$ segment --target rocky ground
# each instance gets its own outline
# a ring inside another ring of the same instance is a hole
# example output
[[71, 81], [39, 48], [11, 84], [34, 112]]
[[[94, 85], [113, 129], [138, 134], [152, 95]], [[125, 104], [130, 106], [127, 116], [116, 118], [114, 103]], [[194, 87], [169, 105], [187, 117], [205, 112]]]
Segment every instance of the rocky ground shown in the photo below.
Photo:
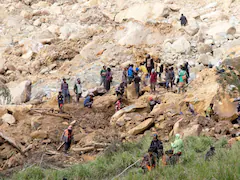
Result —
[[[103, 0], [48, 0], [44, 1], [26, 0], [0, 0], [0, 87], [0, 117], [0, 134], [6, 138], [0, 138], [0, 167], [8, 173], [7, 169], [35, 164], [52, 168], [63, 167], [63, 162], [68, 165], [90, 160], [114, 141], [125, 141], [134, 140], [142, 136], [147, 131], [158, 132], [161, 138], [167, 141], [174, 133], [180, 133], [184, 136], [205, 134], [217, 138], [229, 135], [239, 131], [239, 125], [231, 123], [236, 117], [236, 104], [230, 103], [229, 98], [239, 97], [239, 76], [240, 40], [240, 0], [213, 1], [187, 0], [182, 1], [162, 0], [117, 0], [113, 1]], [[160, 58], [164, 63], [177, 67], [187, 60], [191, 66], [191, 82], [184, 95], [179, 95], [172, 92], [167, 92], [162, 88], [158, 88], [158, 93], [151, 95], [148, 88], [144, 89], [145, 94], [136, 100], [132, 85], [128, 87], [124, 101], [126, 107], [117, 113], [113, 112], [116, 99], [114, 88], [108, 93], [102, 96], [103, 89], [99, 87], [99, 73], [103, 64], [111, 67], [114, 72], [113, 86], [117, 85], [121, 80], [122, 68], [130, 63], [137, 65], [143, 61], [147, 53], [152, 55], [155, 59]], [[65, 108], [66, 114], [59, 114], [57, 110], [56, 94], [59, 89], [62, 76], [68, 80], [72, 94], [73, 85], [78, 76], [82, 81], [84, 88], [84, 97], [89, 92], [95, 93], [93, 110], [82, 108], [82, 99], [80, 104], [76, 105], [73, 99]], [[75, 143], [72, 147], [69, 157], [65, 157], [57, 148], [60, 144], [61, 133], [70, 123], [74, 124]], [[228, 70], [223, 74], [217, 76], [215, 68], [211, 69], [205, 68], [210, 64], [216, 66], [221, 62], [234, 66], [235, 70]], [[212, 101], [216, 104], [215, 110], [219, 115], [216, 119], [210, 121], [204, 118], [204, 111]], [[179, 115], [180, 111], [185, 112], [184, 101], [189, 101], [194, 105], [198, 114], [195, 118], [189, 114]], [[156, 106], [151, 113], [148, 106], [148, 96], [153, 96], [161, 100], [161, 104]], [[185, 14], [189, 22], [186, 27], [181, 27], [179, 21], [181, 13]]]

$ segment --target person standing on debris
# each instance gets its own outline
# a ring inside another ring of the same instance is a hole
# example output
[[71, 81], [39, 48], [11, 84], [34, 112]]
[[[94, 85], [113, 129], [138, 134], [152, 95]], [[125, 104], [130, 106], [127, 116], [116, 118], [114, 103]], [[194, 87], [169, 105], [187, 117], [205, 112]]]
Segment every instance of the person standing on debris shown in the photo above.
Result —
[[166, 86], [167, 92], [169, 88], [170, 79], [170, 76], [169, 69], [167, 68], [165, 70], [165, 74]]
[[78, 77], [77, 81], [74, 86], [74, 91], [76, 95], [76, 102], [79, 103], [79, 99], [81, 98], [82, 92], [82, 87], [80, 79]]
[[133, 64], [130, 64], [128, 70], [128, 83], [131, 84], [134, 78], [134, 75]]
[[112, 78], [113, 80], [111, 69], [109, 68], [107, 68], [106, 79], [106, 87], [105, 88], [108, 92], [110, 90], [111, 86]]
[[100, 72], [101, 79], [100, 80], [100, 87], [102, 84], [105, 88], [106, 77], [107, 69], [106, 71], [106, 66], [103, 66], [103, 68]]
[[190, 77], [189, 66], [188, 62], [185, 62], [184, 67], [184, 68], [186, 72], [186, 77], [187, 75], [186, 80], [187, 85], [188, 84], [188, 80]]
[[72, 127], [71, 125], [65, 130], [64, 131], [64, 132], [62, 136], [62, 140], [64, 143], [64, 153], [67, 154], [67, 151], [70, 149], [71, 143], [73, 139], [72, 131]]
[[178, 89], [178, 93], [181, 93], [181, 90], [183, 94], [185, 91], [184, 87], [185, 85], [186, 77], [187, 79], [186, 71], [185, 71], [183, 66], [181, 66], [181, 68], [179, 72], [179, 78]]
[[186, 104], [187, 109], [188, 107], [188, 111], [192, 113], [192, 115], [195, 115], [195, 113], [193, 105], [191, 104], [187, 101]]
[[174, 69], [172, 66], [169, 70], [169, 82], [171, 90], [173, 89], [174, 82], [175, 80], [175, 76]]
[[159, 78], [160, 78], [160, 82], [162, 79], [161, 80], [162, 76], [161, 76], [164, 70], [164, 65], [161, 60], [162, 59], [158, 58], [158, 62], [159, 62], [157, 66]]
[[209, 107], [206, 109], [205, 114], [207, 118], [212, 118], [215, 114], [214, 110], [213, 109], [214, 104], [212, 102]]
[[141, 78], [141, 82], [142, 81], [144, 86], [147, 86], [147, 83], [148, 71], [146, 67], [146, 65], [145, 67], [143, 61], [140, 65], [139, 69], [142, 74]]
[[158, 139], [158, 135], [156, 134], [154, 134], [153, 137], [153, 139], [150, 145], [150, 149], [153, 149], [153, 152], [156, 153], [158, 161], [162, 156], [163, 154], [163, 146], [162, 142]]
[[188, 22], [187, 18], [186, 18], [182, 13], [180, 18], [181, 24], [181, 26], [186, 26]]
[[70, 96], [68, 83], [67, 83], [65, 78], [63, 78], [63, 81], [61, 85], [61, 90], [64, 97], [64, 103], [68, 103], [66, 102], [70, 103]]
[[172, 149], [173, 147], [174, 153], [175, 154], [179, 156], [181, 156], [181, 155], [183, 151], [183, 141], [180, 137], [180, 134], [176, 134], [175, 137], [175, 141], [172, 143], [171, 144]]
[[155, 100], [151, 97], [149, 97], [149, 102], [150, 110], [152, 111], [155, 105], [160, 104], [160, 101]]
[[146, 67], [148, 71], [148, 77], [150, 75], [153, 68], [154, 68], [154, 64], [153, 60], [149, 54], [147, 54], [145, 63], [146, 65]]
[[157, 74], [154, 69], [152, 69], [150, 77], [150, 85], [151, 91], [152, 93], [156, 91], [157, 76]]
[[58, 105], [60, 112], [60, 113], [64, 113], [63, 112], [64, 98], [62, 94], [62, 91], [59, 91], [58, 98], [57, 96], [58, 100]]
[[123, 83], [125, 87], [127, 87], [128, 75], [128, 69], [129, 68], [125, 67], [122, 74], [122, 83]]
[[135, 87], [135, 90], [138, 98], [140, 95], [140, 85], [141, 79], [138, 75], [138, 73], [135, 73], [134, 81], [135, 85], [134, 83]]
[[90, 95], [85, 98], [84, 103], [84, 107], [86, 107], [91, 108], [93, 103], [93, 96], [95, 96], [91, 93]]

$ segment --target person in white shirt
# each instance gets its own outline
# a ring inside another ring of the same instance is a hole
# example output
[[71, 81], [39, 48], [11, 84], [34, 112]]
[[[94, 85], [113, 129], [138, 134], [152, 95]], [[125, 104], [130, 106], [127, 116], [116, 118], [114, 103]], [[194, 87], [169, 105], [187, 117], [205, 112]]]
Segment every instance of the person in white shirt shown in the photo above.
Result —
[[81, 98], [82, 92], [82, 87], [80, 79], [78, 77], [77, 81], [74, 86], [74, 91], [76, 95], [76, 102], [79, 103], [79, 99]]

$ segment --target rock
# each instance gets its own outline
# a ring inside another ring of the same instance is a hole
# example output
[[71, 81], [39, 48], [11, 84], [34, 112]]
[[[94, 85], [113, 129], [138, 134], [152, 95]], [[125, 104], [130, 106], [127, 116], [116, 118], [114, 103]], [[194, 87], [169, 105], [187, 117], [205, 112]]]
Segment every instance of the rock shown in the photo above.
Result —
[[123, 114], [133, 112], [138, 109], [143, 109], [147, 107], [147, 104], [134, 104], [129, 106], [128, 106], [118, 111], [112, 116], [111, 121], [110, 120], [111, 125], [115, 125], [116, 122]]
[[122, 11], [121, 11], [116, 15], [115, 20], [117, 22], [122, 22], [124, 18], [125, 19], [129, 19], [132, 18], [139, 21], [143, 22], [147, 22], [150, 19], [154, 19], [156, 20], [162, 17], [168, 17], [169, 15], [169, 8], [160, 2], [154, 2], [156, 3], [149, 2], [151, 3], [146, 3], [138, 4], [131, 6], [128, 8]]
[[8, 87], [9, 87], [12, 99], [12, 101], [11, 102], [15, 104], [19, 104], [24, 103], [30, 100], [31, 96], [31, 85], [32, 85], [31, 81], [27, 80], [28, 81], [24, 81], [17, 85], [15, 84], [9, 84]]
[[6, 113], [8, 114], [5, 114], [1, 117], [2, 121], [11, 125], [15, 123], [16, 121], [16, 120], [13, 115]]
[[94, 99], [92, 108], [93, 107], [95, 109], [104, 110], [102, 109], [109, 108], [111, 106], [113, 106], [117, 100], [117, 96], [113, 95], [109, 96], [110, 95], [106, 96], [102, 96], [95, 99]]
[[179, 53], [183, 53], [188, 54], [190, 52], [191, 48], [191, 46], [188, 40], [184, 37], [181, 37], [175, 41], [172, 45], [172, 49], [176, 52]]
[[77, 142], [81, 141], [81, 139], [82, 139], [87, 135], [83, 133], [79, 133], [79, 134], [74, 135], [74, 141]]
[[41, 126], [41, 122], [39, 120], [42, 118], [33, 118], [31, 121], [31, 125], [32, 129], [36, 130]]
[[199, 43], [198, 46], [198, 51], [200, 54], [204, 54], [210, 52], [212, 52], [212, 47], [209, 45], [203, 43]]
[[40, 19], [36, 19], [33, 23], [34, 26], [41, 26], [42, 23]]
[[30, 134], [31, 138], [34, 139], [46, 139], [48, 136], [47, 132], [42, 130], [38, 130], [40, 131], [35, 131]]
[[198, 124], [188, 124], [190, 125], [187, 125], [191, 127], [187, 127], [187, 128], [183, 130], [183, 136], [184, 138], [190, 136], [199, 136], [202, 131], [202, 126]]
[[141, 123], [137, 126], [134, 128], [128, 131], [128, 134], [132, 135], [136, 135], [142, 133], [149, 128], [154, 124], [154, 119], [152, 118], [150, 118]]
[[85, 153], [93, 151], [95, 148], [93, 147], [87, 147], [83, 148], [72, 148], [73, 151], [79, 153]]
[[168, 6], [170, 9], [171, 10], [176, 12], [180, 10], [182, 8], [175, 4], [169, 4]]
[[188, 21], [188, 26], [184, 27], [184, 29], [189, 35], [193, 36], [198, 33], [199, 29], [199, 26], [197, 22], [194, 18], [189, 18]]
[[[132, 84], [128, 85], [126, 89], [127, 99], [136, 99], [137, 97], [137, 96], [134, 83], [130, 83]], [[140, 90], [141, 92], [141, 89]]]
[[213, 62], [213, 57], [209, 55], [205, 54], [200, 54], [198, 58], [197, 62], [201, 63], [206, 66], [210, 64], [211, 62], [212, 60]]
[[11, 94], [9, 89], [6, 85], [1, 82], [0, 83], [0, 105], [5, 105], [10, 103], [11, 101]]

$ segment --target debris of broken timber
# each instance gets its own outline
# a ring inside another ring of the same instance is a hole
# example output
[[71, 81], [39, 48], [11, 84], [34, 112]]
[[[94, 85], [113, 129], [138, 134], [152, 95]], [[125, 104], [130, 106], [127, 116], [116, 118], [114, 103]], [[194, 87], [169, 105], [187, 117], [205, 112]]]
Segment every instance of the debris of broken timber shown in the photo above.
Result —
[[1, 137], [5, 140], [11, 145], [17, 149], [22, 155], [26, 156], [23, 150], [22, 149], [21, 145], [17, 143], [15, 139], [11, 137], [9, 137], [5, 134], [2, 132], [0, 132], [0, 137]]
[[[31, 109], [31, 113], [39, 113], [39, 114], [52, 116], [59, 117], [66, 119], [72, 119], [72, 116], [68, 114], [60, 114], [52, 112], [49, 112], [45, 109]], [[48, 110], [51, 111], [51, 110], [52, 109]]]

